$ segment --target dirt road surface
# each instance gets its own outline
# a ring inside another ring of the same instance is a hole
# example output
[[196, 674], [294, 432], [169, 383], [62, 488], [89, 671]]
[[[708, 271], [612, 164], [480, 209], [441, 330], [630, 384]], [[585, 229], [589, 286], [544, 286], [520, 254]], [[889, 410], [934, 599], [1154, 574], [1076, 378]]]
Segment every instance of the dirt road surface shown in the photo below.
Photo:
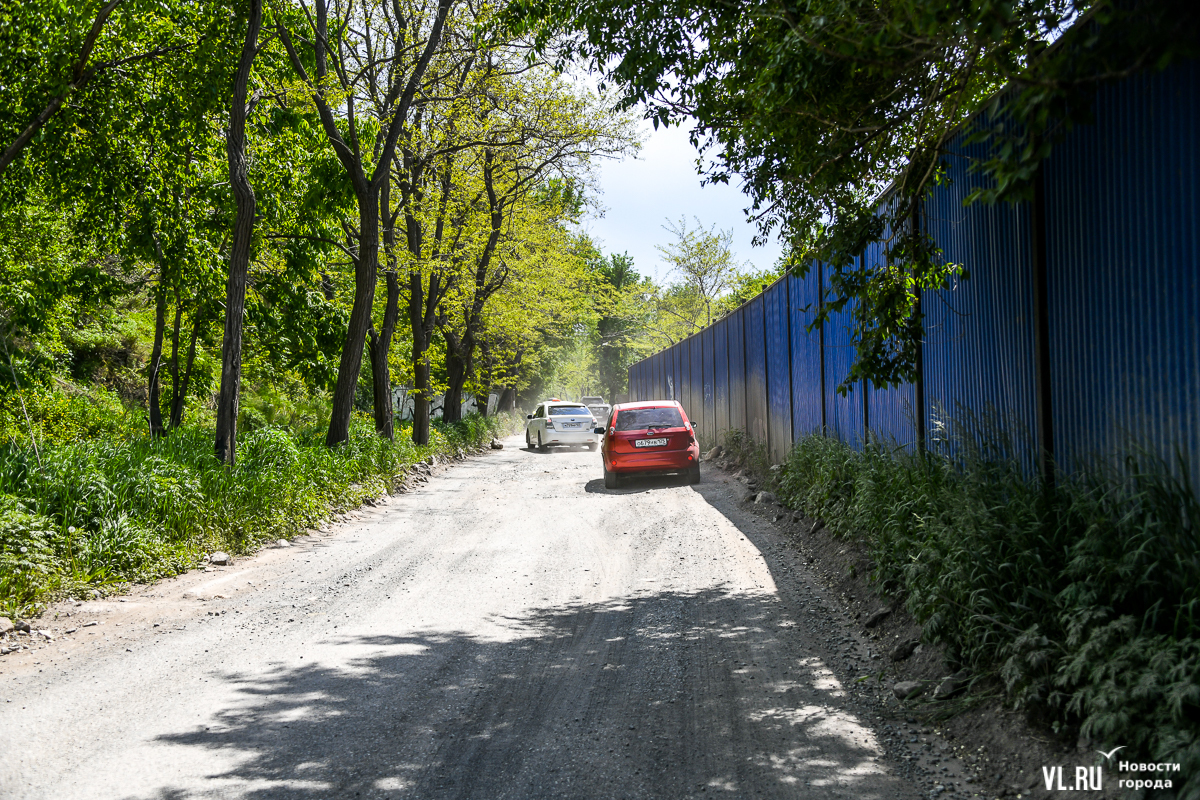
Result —
[[126, 598], [57, 606], [39, 622], [55, 639], [0, 661], [0, 796], [7, 798], [685, 798], [916, 798], [929, 792], [905, 780], [883, 752], [883, 722], [849, 674], [836, 674], [831, 664], [876, 658], [824, 596], [771, 526], [745, 510], [731, 485], [708, 476], [698, 487], [658, 478], [605, 491], [597, 454], [583, 451], [530, 452], [513, 436], [502, 450], [441, 470], [427, 484], [321, 532], [230, 565], [142, 588]]

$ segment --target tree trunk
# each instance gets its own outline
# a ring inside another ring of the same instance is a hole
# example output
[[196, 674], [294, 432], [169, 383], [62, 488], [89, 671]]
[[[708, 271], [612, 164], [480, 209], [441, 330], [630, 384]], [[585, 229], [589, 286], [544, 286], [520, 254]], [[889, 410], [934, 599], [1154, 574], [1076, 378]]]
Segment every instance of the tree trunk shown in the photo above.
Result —
[[390, 378], [389, 352], [399, 314], [398, 306], [400, 293], [396, 268], [394, 221], [390, 208], [390, 180], [381, 189], [380, 197], [383, 226], [383, 242], [386, 260], [385, 278], [387, 291], [383, 322], [377, 336], [373, 326], [369, 331], [369, 348], [373, 374], [373, 407], [377, 434], [389, 440], [394, 439], [394, 411]]
[[444, 422], [457, 422], [461, 420], [462, 392], [468, 373], [469, 365], [460, 355], [448, 351], [446, 360], [447, 378], [448, 387], [444, 396], [443, 417]]
[[173, 400], [170, 423], [169, 424], [172, 429], [179, 427], [182, 423], [187, 394], [195, 358], [197, 341], [201, 320], [198, 312], [193, 320], [193, 324], [183, 376], [176, 395]]
[[358, 194], [359, 220], [358, 252], [355, 264], [355, 293], [332, 400], [332, 412], [325, 445], [332, 446], [348, 441], [354, 396], [362, 364], [362, 358], [368, 331], [371, 327], [377, 272], [379, 237], [379, 195], [370, 187], [367, 192]]
[[435, 321], [433, 305], [442, 293], [439, 278], [436, 274], [431, 276], [427, 292], [420, 272], [415, 270], [409, 275], [409, 316], [412, 338], [412, 353], [414, 370], [412, 442], [421, 446], [429, 444], [430, 426], [430, 368], [428, 353]]
[[[430, 437], [430, 401], [429, 390], [430, 368], [426, 347], [422, 347], [420, 355], [414, 359], [414, 388], [411, 396], [413, 400], [413, 424], [411, 436], [414, 444], [419, 445], [428, 445]], [[416, 339], [414, 335], [414, 348], [416, 344]]]
[[179, 393], [179, 337], [182, 319], [182, 307], [178, 286], [175, 288], [175, 312], [172, 331], [172, 346], [170, 362], [171, 384], [171, 396], [168, 429], [174, 428], [175, 408], [178, 403]]
[[479, 360], [482, 366], [479, 370], [478, 381], [480, 391], [476, 393], [476, 410], [482, 416], [488, 416], [488, 403], [494, 376], [494, 360], [486, 338], [479, 346], [481, 356]]
[[250, 0], [248, 27], [234, 83], [230, 120], [226, 143], [231, 182], [236, 204], [236, 214], [230, 254], [222, 354], [221, 387], [218, 401], [215, 446], [216, 458], [232, 466], [236, 458], [236, 428], [239, 405], [241, 369], [241, 351], [245, 294], [251, 250], [256, 201], [253, 188], [249, 182], [245, 130], [249, 76], [256, 53], [263, 8], [262, 0]]
[[444, 318], [441, 330], [447, 345], [446, 364], [448, 387], [444, 396], [443, 417], [444, 422], [457, 422], [461, 420], [462, 394], [464, 385], [472, 369], [475, 341], [470, 329], [461, 337], [446, 326]]
[[157, 437], [164, 433], [160, 403], [160, 384], [159, 373], [161, 368], [162, 350], [165, 331], [166, 296], [166, 269], [165, 264], [160, 267], [160, 277], [156, 302], [154, 342], [150, 361], [148, 379], [148, 396], [149, 426], [151, 435]]
[[499, 398], [497, 412], [508, 411], [512, 410], [515, 406], [516, 400], [516, 390], [512, 387], [504, 387]]

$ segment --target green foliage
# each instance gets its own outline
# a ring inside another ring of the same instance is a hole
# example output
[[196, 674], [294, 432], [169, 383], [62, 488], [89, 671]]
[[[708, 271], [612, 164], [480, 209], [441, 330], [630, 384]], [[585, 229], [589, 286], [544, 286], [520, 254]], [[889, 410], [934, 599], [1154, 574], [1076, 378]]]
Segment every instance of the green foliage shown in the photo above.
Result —
[[14, 392], [0, 393], [0, 442], [17, 442], [30, 447], [30, 429], [38, 446], [66, 443], [85, 438], [119, 435], [139, 425], [138, 417], [129, 413], [113, 392], [97, 386], [83, 387], [56, 381], [49, 381]]
[[[779, 494], [788, 504], [822, 520], [835, 534], [863, 539], [875, 562], [873, 577], [883, 592], [903, 598], [929, 640], [945, 644], [950, 659], [1001, 679], [1011, 701], [1065, 733], [1078, 729], [1097, 742], [1115, 742], [1131, 748], [1122, 755], [1182, 763], [1183, 776], [1200, 776], [1200, 688], [1200, 529], [1200, 504], [1188, 484], [1152, 459], [1130, 460], [1123, 472], [1069, 482], [1052, 492], [1025, 477], [1009, 443], [980, 424], [967, 422], [925, 456], [873, 442], [860, 451], [816, 434], [798, 442], [777, 478]], [[1182, 797], [1200, 792], [1200, 778], [1190, 777]]]
[[37, 595], [40, 587], [50, 582], [55, 570], [53, 543], [57, 534], [55, 527], [48, 519], [30, 513], [17, 497], [0, 493], [0, 597], [10, 598], [8, 605], [19, 606], [31, 602]]
[[432, 454], [450, 456], [513, 430], [517, 422], [509, 416], [482, 418], [472, 414], [458, 424], [435, 425], [430, 446], [418, 448], [398, 432], [395, 443], [377, 437], [369, 418], [356, 417], [349, 442], [337, 448], [325, 447], [320, 424], [303, 431], [266, 425], [241, 437], [238, 464], [229, 470], [212, 456], [212, 429], [187, 425], [157, 439], [141, 435], [119, 441], [96, 439], [42, 446], [40, 467], [30, 447], [0, 444], [0, 612], [23, 616], [57, 595], [75, 594], [116, 583], [148, 580], [181, 572], [197, 564], [204, 553], [218, 549], [234, 553], [251, 552], [262, 542], [291, 536], [345, 508], [381, 494], [418, 461]]
[[594, 299], [597, 315], [592, 341], [598, 382], [607, 401], [613, 404], [616, 396], [626, 390], [629, 366], [643, 355], [639, 342], [643, 337], [648, 315], [642, 297], [653, 288], [651, 281], [641, 276], [634, 268], [633, 260], [628, 254], [603, 256], [596, 250], [588, 259], [588, 267], [597, 277], [597, 292]]
[[[941, 260], [937, 244], [910, 223], [929, 187], [942, 177], [941, 163], [950, 134], [974, 113], [986, 110], [979, 136], [995, 145], [977, 166], [979, 188], [973, 198], [991, 201], [1027, 198], [1036, 169], [1072, 126], [1087, 120], [1098, 84], [1196, 55], [1200, 24], [1195, 2], [1171, 0], [932, 3], [925, 0], [812, 0], [802, 3], [785, 0], [520, 0], [507, 5], [502, 18], [509, 28], [530, 35], [565, 62], [581, 56], [621, 90], [626, 107], [643, 107], [654, 124], [693, 124], [692, 141], [711, 157], [698, 159], [711, 182], [739, 179], [750, 199], [749, 214], [765, 237], [779, 231], [797, 255], [793, 265], [803, 273], [815, 258], [826, 262], [831, 287], [830, 312], [850, 306], [858, 345], [849, 380], [867, 377], [882, 386], [912, 380], [923, 323], [913, 312], [917, 289], [944, 286], [958, 268]], [[888, 252], [885, 265], [865, 270], [857, 258], [871, 242], [883, 242]], [[889, 185], [894, 190], [887, 208], [877, 209], [880, 195]], [[991, 98], [1008, 85], [1002, 104]]]

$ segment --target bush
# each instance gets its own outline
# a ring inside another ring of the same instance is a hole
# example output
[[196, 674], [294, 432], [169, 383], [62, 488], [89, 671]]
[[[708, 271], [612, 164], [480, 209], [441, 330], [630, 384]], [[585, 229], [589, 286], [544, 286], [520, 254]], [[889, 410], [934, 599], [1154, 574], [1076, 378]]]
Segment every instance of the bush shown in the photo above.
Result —
[[125, 409], [119, 398], [112, 391], [96, 386], [84, 388], [54, 379], [49, 385], [9, 392], [0, 397], [0, 442], [18, 443], [30, 448], [30, 429], [39, 446], [51, 446], [87, 438], [120, 436], [139, 426], [139, 421]]
[[206, 427], [186, 426], [158, 439], [138, 434], [117, 442], [100, 439], [42, 446], [40, 467], [32, 449], [16, 443], [0, 444], [0, 604], [9, 615], [26, 615], [51, 598], [108, 585], [179, 573], [198, 563], [205, 553], [219, 548], [237, 554], [251, 551], [263, 542], [290, 536], [367, 497], [378, 496], [416, 462], [436, 453], [447, 457], [516, 428], [515, 418], [507, 416], [487, 418], [472, 416], [456, 424], [434, 424], [430, 447], [414, 447], [405, 428], [398, 429], [394, 443], [377, 437], [370, 417], [358, 416], [352, 421], [350, 441], [334, 449], [323, 445], [323, 430], [264, 427], [239, 436], [238, 463], [230, 470], [212, 456], [214, 432]]
[[950, 661], [1001, 680], [1010, 701], [1067, 736], [1079, 732], [1096, 741], [1126, 745], [1128, 757], [1180, 763], [1186, 785], [1180, 797], [1200, 797], [1200, 507], [1184, 469], [1180, 479], [1153, 458], [1130, 459], [1123, 469], [1074, 479], [1060, 478], [1054, 491], [1027, 477], [1010, 448], [977, 427], [923, 455], [875, 442], [859, 451], [830, 438], [815, 435], [799, 440], [777, 478], [778, 495], [788, 504], [824, 521], [835, 534], [862, 540], [870, 551], [879, 590], [904, 600], [929, 641], [944, 643]]

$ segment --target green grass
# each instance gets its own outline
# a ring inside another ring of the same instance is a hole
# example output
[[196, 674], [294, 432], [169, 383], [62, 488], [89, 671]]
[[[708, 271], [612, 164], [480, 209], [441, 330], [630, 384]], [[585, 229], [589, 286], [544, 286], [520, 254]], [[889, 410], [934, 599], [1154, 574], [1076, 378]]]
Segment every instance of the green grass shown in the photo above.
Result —
[[[1129, 459], [1122, 469], [1059, 481], [1053, 492], [1024, 475], [1006, 443], [979, 426], [925, 456], [873, 442], [860, 452], [836, 440], [816, 435], [800, 440], [772, 481], [780, 500], [825, 523], [834, 534], [864, 543], [873, 558], [873, 579], [882, 593], [901, 600], [923, 628], [925, 640], [943, 644], [954, 667], [964, 665], [1000, 681], [1008, 701], [1054, 728], [1070, 743], [1079, 731], [1100, 745], [1126, 745], [1129, 760], [1179, 762], [1175, 785], [1181, 798], [1200, 798], [1200, 504], [1186, 476], [1176, 479], [1162, 463], [1148, 457]], [[729, 449], [746, 464], [761, 460], [752, 444], [735, 435]]]
[[212, 456], [214, 433], [208, 426], [185, 426], [158, 440], [137, 433], [115, 441], [103, 437], [68, 443], [42, 443], [39, 453], [12, 440], [0, 446], [0, 614], [29, 617], [54, 598], [110, 591], [122, 584], [178, 574], [198, 564], [205, 554], [219, 549], [236, 554], [251, 552], [264, 542], [290, 537], [340, 511], [379, 495], [412, 465], [432, 455], [450, 456], [516, 429], [512, 415], [488, 418], [471, 416], [459, 423], [434, 426], [429, 447], [412, 446], [407, 429], [398, 429], [395, 443], [376, 437], [370, 418], [356, 415], [347, 444], [331, 449], [323, 444], [323, 428], [261, 427], [239, 436], [238, 463], [230, 470]]

